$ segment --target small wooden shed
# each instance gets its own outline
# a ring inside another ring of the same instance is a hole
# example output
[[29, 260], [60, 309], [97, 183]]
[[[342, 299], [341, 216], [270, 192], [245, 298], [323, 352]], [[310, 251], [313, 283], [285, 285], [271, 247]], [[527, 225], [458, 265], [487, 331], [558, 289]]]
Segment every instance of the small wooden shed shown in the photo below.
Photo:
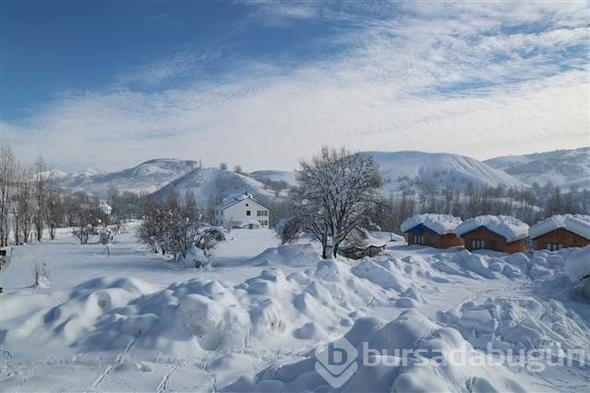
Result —
[[408, 245], [423, 245], [443, 249], [463, 246], [463, 241], [455, 232], [457, 226], [461, 224], [461, 219], [450, 215], [434, 214], [418, 214], [404, 221], [401, 226], [402, 231], [406, 238]]
[[532, 226], [529, 231], [529, 236], [534, 241], [536, 250], [548, 249], [546, 250], [555, 251], [563, 248], [580, 247], [584, 247], [590, 244], [590, 216], [586, 215], [556, 215], [548, 218]]
[[457, 232], [463, 239], [466, 249], [471, 251], [483, 249], [491, 250], [510, 254], [520, 252], [524, 252], [526, 248], [525, 240], [528, 236], [528, 225], [515, 218], [507, 216], [493, 216], [487, 215], [473, 218], [465, 221], [457, 228]]

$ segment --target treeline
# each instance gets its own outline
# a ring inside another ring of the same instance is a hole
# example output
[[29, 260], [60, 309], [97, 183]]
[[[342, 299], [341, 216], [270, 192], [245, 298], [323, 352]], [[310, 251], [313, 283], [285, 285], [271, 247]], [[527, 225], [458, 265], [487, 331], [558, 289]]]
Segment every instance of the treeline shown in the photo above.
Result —
[[558, 214], [588, 214], [590, 210], [590, 191], [573, 187], [565, 193], [558, 187], [549, 183], [542, 187], [535, 185], [528, 189], [513, 189], [502, 186], [496, 188], [476, 187], [469, 184], [464, 192], [447, 188], [439, 191], [431, 190], [429, 192], [408, 190], [401, 193], [380, 198], [372, 211], [371, 220], [375, 226], [386, 231], [399, 232], [401, 223], [414, 214], [425, 213], [449, 214], [463, 219], [483, 215], [508, 215], [517, 218], [530, 225], [550, 216]]
[[69, 193], [60, 188], [58, 180], [49, 169], [44, 159], [40, 157], [30, 166], [19, 161], [11, 147], [6, 142], [0, 141], [0, 247], [4, 247], [11, 243], [17, 245], [42, 240], [46, 237], [51, 240], [55, 239], [57, 227], [71, 227], [75, 236], [84, 244], [90, 234], [97, 234], [96, 228], [118, 223], [122, 220], [138, 217], [141, 210], [142, 196], [131, 193], [120, 193], [115, 189], [110, 190], [107, 203], [111, 204], [113, 211], [106, 211], [99, 198], [81, 192]]
[[[378, 196], [367, 214], [368, 228], [400, 233], [401, 222], [415, 214], [424, 213], [448, 214], [465, 219], [481, 215], [510, 215], [532, 225], [545, 218], [558, 214], [590, 214], [590, 190], [574, 187], [564, 190], [550, 183], [543, 186], [536, 184], [526, 189], [509, 188], [502, 186], [493, 188], [477, 187], [468, 183], [463, 191], [450, 188], [437, 189], [429, 186], [422, 186], [417, 178], [410, 183], [416, 187], [408, 187], [402, 191]], [[275, 227], [282, 220], [295, 216], [297, 212], [296, 200], [297, 187], [289, 191], [290, 197], [278, 199], [270, 204], [271, 226]]]

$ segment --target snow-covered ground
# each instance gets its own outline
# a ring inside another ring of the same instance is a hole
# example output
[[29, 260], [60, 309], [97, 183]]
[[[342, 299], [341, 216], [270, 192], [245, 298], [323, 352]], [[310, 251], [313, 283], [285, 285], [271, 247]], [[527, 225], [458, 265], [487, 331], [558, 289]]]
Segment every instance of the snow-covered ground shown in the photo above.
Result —
[[[371, 358], [391, 361], [396, 350], [450, 350], [463, 347], [485, 350], [489, 341], [498, 349], [543, 349], [560, 342], [562, 349], [590, 350], [590, 304], [565, 274], [565, 260], [574, 250], [508, 255], [491, 252], [473, 253], [463, 250], [438, 250], [392, 242], [382, 255], [357, 261], [321, 261], [315, 246], [306, 242], [280, 247], [272, 231], [263, 230], [232, 230], [228, 241], [219, 244], [211, 268], [202, 271], [174, 264], [144, 250], [134, 237], [135, 223], [111, 245], [109, 257], [99, 244], [79, 245], [67, 231], [60, 232], [57, 241], [16, 248], [11, 262], [0, 278], [5, 291], [0, 297], [1, 391], [294, 391], [557, 391], [582, 391], [590, 386], [590, 367], [577, 361], [570, 365], [548, 367], [537, 373], [526, 364], [453, 366], [418, 365], [415, 358], [407, 365], [358, 365], [358, 370], [341, 387], [333, 388], [317, 373], [315, 351], [331, 333], [343, 335], [360, 353], [365, 341], [370, 349], [390, 354]], [[46, 263], [50, 273], [49, 288], [32, 288], [34, 265]]]

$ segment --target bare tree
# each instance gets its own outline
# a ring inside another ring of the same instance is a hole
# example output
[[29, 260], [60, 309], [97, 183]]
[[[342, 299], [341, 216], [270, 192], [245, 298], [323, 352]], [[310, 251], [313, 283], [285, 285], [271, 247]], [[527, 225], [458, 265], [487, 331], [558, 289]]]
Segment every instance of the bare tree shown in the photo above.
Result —
[[[34, 188], [31, 180], [32, 178], [32, 173], [30, 169], [25, 167], [20, 167], [18, 171], [17, 178], [15, 182], [15, 208], [14, 212], [15, 220], [15, 235], [17, 244], [20, 244], [21, 239], [23, 243], [28, 243], [30, 239], [35, 211], [34, 210]], [[22, 234], [22, 238], [17, 238]]]
[[35, 227], [36, 240], [41, 241], [42, 239], [46, 215], [46, 190], [47, 166], [42, 157], [38, 157], [34, 165], [34, 175], [33, 180], [34, 184], [33, 193], [34, 191], [35, 209], [33, 219]]
[[16, 166], [16, 158], [10, 146], [7, 142], [0, 140], [0, 247], [4, 247], [8, 245], [10, 229], [9, 216], [13, 202], [15, 188]]
[[63, 223], [65, 216], [64, 200], [61, 192], [54, 177], [50, 175], [47, 181], [46, 185], [45, 208], [45, 220], [49, 230], [49, 235], [51, 240], [55, 240], [56, 228]]
[[235, 165], [233, 170], [234, 170], [235, 173], [241, 174], [243, 173], [243, 169], [241, 165]]
[[299, 184], [295, 194], [298, 202], [298, 216], [302, 223], [303, 229], [312, 233], [322, 244], [322, 258], [328, 258], [328, 247], [333, 258], [337, 255], [339, 246], [353, 230], [361, 225], [368, 212], [375, 204], [381, 182], [377, 164], [370, 156], [358, 153], [353, 154], [343, 149], [337, 150], [324, 147], [318, 156], [314, 157], [311, 162], [302, 161], [297, 172], [297, 180]]
[[224, 162], [223, 162], [219, 164], [219, 169], [222, 170], [227, 170], [228, 168], [228, 164]]

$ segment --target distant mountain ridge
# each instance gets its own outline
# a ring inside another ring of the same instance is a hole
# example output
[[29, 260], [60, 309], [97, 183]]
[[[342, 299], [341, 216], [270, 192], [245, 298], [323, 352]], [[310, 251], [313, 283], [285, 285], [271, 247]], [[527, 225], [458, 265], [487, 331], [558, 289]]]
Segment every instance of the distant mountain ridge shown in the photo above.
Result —
[[[447, 187], [462, 191], [470, 184], [477, 187], [496, 187], [500, 185], [510, 188], [525, 188], [536, 182], [542, 185], [550, 181], [565, 188], [574, 185], [590, 189], [590, 147], [577, 149], [515, 156], [499, 157], [482, 162], [469, 157], [447, 153], [429, 153], [417, 151], [377, 152], [362, 152], [373, 157], [380, 167], [380, 172], [384, 181], [382, 188], [383, 193], [397, 193], [409, 189], [441, 189]], [[277, 197], [269, 182], [284, 182], [291, 186], [296, 184], [294, 171], [262, 170], [249, 173], [238, 173], [217, 168], [202, 168], [198, 161], [170, 159], [153, 159], [124, 170], [108, 173], [89, 170], [68, 174], [55, 170], [50, 171], [62, 187], [71, 191], [83, 191], [104, 198], [112, 186], [122, 191], [153, 193], [157, 197], [162, 197], [173, 190], [181, 194], [191, 189], [200, 204], [206, 205], [210, 198], [218, 199], [237, 193], [248, 192], [265, 201], [269, 201]]]
[[531, 185], [535, 182], [542, 186], [550, 182], [565, 189], [575, 185], [582, 188], [590, 189], [590, 147], [584, 147], [575, 149], [562, 150], [513, 156], [507, 156], [492, 158], [483, 162], [497, 169], [502, 170], [527, 184]]
[[91, 170], [82, 171], [59, 177], [58, 180], [61, 186], [71, 191], [83, 191], [101, 197], [105, 197], [111, 187], [116, 187], [119, 191], [144, 192], [150, 193], [158, 190], [170, 182], [199, 167], [200, 165], [198, 161], [170, 159], [154, 159], [142, 163], [134, 167], [115, 172], [103, 173]]
[[512, 176], [500, 170], [495, 169], [473, 158], [449, 153], [429, 153], [417, 151], [400, 151], [396, 152], [367, 152], [363, 153], [371, 156], [380, 165], [380, 172], [384, 182], [382, 189], [386, 192], [398, 192], [408, 188], [425, 187], [432, 189], [450, 188], [460, 190], [467, 188], [470, 184], [477, 187], [497, 187], [502, 185], [508, 188], [526, 188], [525, 184]]

